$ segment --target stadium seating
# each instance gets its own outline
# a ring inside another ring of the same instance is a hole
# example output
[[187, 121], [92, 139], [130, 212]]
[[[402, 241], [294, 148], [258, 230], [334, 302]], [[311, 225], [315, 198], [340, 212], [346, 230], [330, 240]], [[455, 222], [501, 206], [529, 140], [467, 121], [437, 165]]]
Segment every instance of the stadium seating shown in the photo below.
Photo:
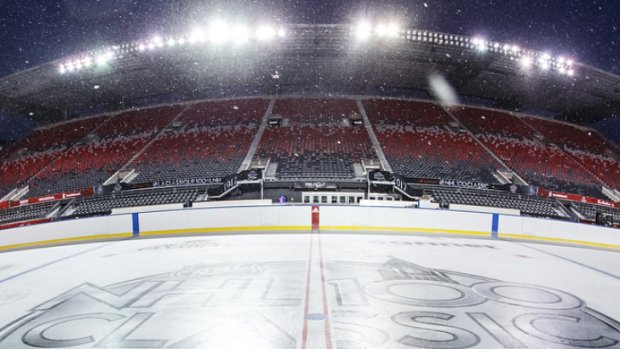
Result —
[[37, 129], [30, 135], [9, 148], [2, 158], [3, 161], [17, 158], [21, 158], [41, 152], [49, 152], [53, 150], [57, 150], [66, 149], [83, 138], [96, 127], [107, 120], [109, 116], [100, 116], [96, 117], [84, 118], [52, 125], [48, 127]]
[[166, 130], [147, 147], [142, 154], [131, 163], [130, 167], [136, 169], [139, 173], [136, 182], [164, 180], [178, 178], [184, 179], [222, 177], [237, 172], [247, 152], [268, 105], [268, 100], [252, 99], [243, 100], [210, 102], [201, 103], [191, 106], [176, 120], [174, 129]]
[[422, 102], [379, 100], [364, 101], [366, 111], [393, 171], [411, 177], [458, 179], [491, 183], [496, 181], [491, 173], [501, 166], [473, 139], [467, 134], [445, 128], [452, 119], [436, 105]]
[[615, 147], [599, 135], [596, 131], [585, 129], [559, 122], [532, 117], [526, 117], [524, 120], [538, 130], [548, 139], [554, 143], [559, 145], [579, 163], [605, 183], [608, 186], [615, 188], [620, 188], [620, 163], [618, 163], [619, 155], [614, 151]]
[[113, 208], [143, 206], [178, 203], [186, 203], [193, 202], [198, 195], [199, 189], [189, 188], [187, 189], [159, 190], [143, 190], [115, 193], [109, 195], [78, 199], [75, 204], [76, 209], [72, 216], [87, 216], [94, 215], [109, 214]]
[[523, 120], [537, 130], [546, 138], [559, 146], [589, 152], [594, 154], [605, 155], [611, 150], [608, 142], [599, 135], [596, 131], [584, 129], [564, 123], [551, 120], [533, 117], [524, 117]]
[[283, 126], [269, 126], [262, 137], [256, 156], [265, 159], [269, 158], [273, 162], [278, 162], [276, 177], [289, 180], [304, 178], [323, 179], [349, 179], [355, 176], [353, 164], [364, 159], [377, 159], [365, 127], [350, 126], [347, 119], [353, 115], [359, 115], [355, 101], [351, 100], [323, 99], [284, 99], [277, 101], [274, 107], [273, 114], [283, 117]]
[[[188, 106], [176, 105], [135, 110], [63, 123], [35, 131], [32, 135], [3, 151], [0, 166], [0, 195], [18, 186], [28, 184], [30, 188], [29, 197], [38, 196], [87, 187], [101, 183], [135, 157], [129, 166], [136, 169], [139, 175], [135, 182], [181, 179], [221, 177], [237, 172], [247, 152], [269, 103], [267, 99], [250, 98], [195, 103]], [[487, 148], [530, 183], [552, 190], [603, 198], [600, 188], [602, 181], [614, 188], [620, 187], [620, 165], [614, 158], [614, 148], [597, 133], [562, 123], [530, 117], [518, 117], [510, 113], [469, 107], [455, 107], [450, 110]], [[256, 153], [256, 157], [278, 163], [276, 177], [285, 180], [310, 179], [328, 180], [351, 179], [355, 176], [353, 164], [364, 159], [377, 159], [365, 127], [352, 126], [349, 119], [360, 114], [355, 101], [350, 99], [285, 98], [277, 100], [272, 113], [282, 117], [280, 126], [267, 126]], [[476, 140], [460, 129], [453, 118], [437, 105], [425, 102], [384, 99], [369, 99], [362, 102], [393, 171], [411, 177], [440, 178], [487, 182], [494, 182], [493, 171], [501, 166]], [[550, 211], [529, 208], [531, 214], [549, 215]]]
[[1, 197], [7, 194], [13, 189], [24, 184], [28, 179], [40, 171], [56, 158], [60, 155], [61, 151], [50, 151], [46, 152], [40, 152], [32, 155], [8, 162], [4, 162], [0, 163], [0, 197]]
[[603, 197], [601, 190], [601, 183], [589, 172], [582, 167], [568, 154], [553, 143], [544, 144], [542, 136], [519, 117], [507, 112], [491, 111], [483, 109], [464, 107], [458, 107], [453, 110], [453, 114], [485, 144], [495, 154], [514, 171], [531, 184], [545, 187], [551, 190], [574, 193], [588, 196]]
[[532, 196], [520, 195], [491, 190], [477, 190], [454, 188], [429, 187], [424, 190], [429, 193], [440, 203], [455, 204], [518, 209], [523, 213], [532, 216], [561, 217], [559, 213], [554, 200]]
[[606, 185], [612, 188], [620, 189], [620, 164], [618, 161], [606, 156], [593, 154], [576, 150], [568, 150], [569, 153], [581, 164], [599, 178], [606, 183]]
[[597, 212], [606, 214], [611, 215], [614, 222], [619, 224], [620, 220], [620, 209], [608, 207], [600, 205], [595, 205], [577, 202], [566, 202], [566, 204], [575, 208], [581, 213], [586, 217], [584, 218], [594, 221], [596, 217]]
[[46, 214], [48, 214], [57, 203], [58, 202], [45, 202], [47, 203], [42, 203], [24, 206], [21, 206], [8, 209], [9, 210], [0, 211], [0, 224], [4, 224], [9, 223], [25, 221], [40, 218], [44, 218]]
[[447, 123], [452, 120], [439, 106], [433, 103], [416, 101], [381, 99], [370, 99], [363, 102], [364, 108], [375, 127], [395, 125], [409, 125], [419, 127], [429, 127], [440, 126]]
[[124, 137], [129, 137], [138, 135], [147, 136], [159, 131], [168, 125], [172, 119], [180, 113], [184, 107], [180, 106], [164, 106], [145, 109], [140, 109], [119, 113], [110, 118], [110, 120], [97, 129], [94, 133], [97, 138], [102, 140], [111, 139], [116, 139]]
[[42, 172], [29, 182], [30, 188], [29, 197], [56, 193], [72, 189], [79, 189], [101, 184], [120, 168], [137, 152], [144, 147], [148, 139], [144, 137], [125, 138], [95, 142], [73, 148], [63, 153]]
[[525, 141], [488, 135], [484, 135], [479, 138], [496, 154], [515, 171], [528, 180], [530, 184], [541, 186], [551, 190], [566, 192], [588, 196], [601, 197], [600, 185], [594, 177], [580, 166], [566, 153], [559, 148], [553, 145], [544, 146], [534, 140]]
[[526, 124], [518, 117], [510, 113], [478, 108], [466, 107], [452, 107], [451, 112], [471, 131], [477, 135], [490, 135], [521, 140], [533, 139], [536, 132]]
[[180, 113], [183, 107], [179, 106], [166, 106], [137, 110], [133, 110], [117, 114], [111, 117], [104, 123], [100, 125], [89, 135], [85, 135], [79, 144], [65, 151], [36, 176], [29, 181], [30, 189], [28, 195], [32, 197], [92, 186], [102, 183], [130, 160], [132, 156], [139, 152], [156, 133], [160, 131], [176, 116]]

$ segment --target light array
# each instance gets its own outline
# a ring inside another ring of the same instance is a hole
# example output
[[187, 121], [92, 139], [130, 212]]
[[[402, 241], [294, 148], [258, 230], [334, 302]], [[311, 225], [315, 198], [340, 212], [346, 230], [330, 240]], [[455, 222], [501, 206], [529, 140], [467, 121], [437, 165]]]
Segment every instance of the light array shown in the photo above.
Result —
[[205, 27], [196, 27], [186, 35], [163, 37], [156, 35], [150, 39], [128, 44], [124, 44], [97, 51], [90, 52], [70, 59], [58, 65], [58, 72], [62, 74], [71, 73], [105, 66], [117, 59], [122, 58], [124, 54], [135, 52], [145, 52], [176, 47], [206, 45], [221, 46], [225, 45], [240, 46], [250, 41], [263, 42], [269, 42], [277, 38], [283, 39], [286, 35], [286, 29], [282, 27], [276, 27], [266, 24], [257, 26], [253, 31], [243, 24], [237, 24], [229, 25], [226, 21], [218, 20]]
[[[223, 20], [215, 20], [206, 26], [194, 28], [185, 35], [163, 37], [158, 35], [146, 40], [111, 47], [72, 58], [58, 65], [58, 73], [64, 74], [104, 67], [126, 54], [135, 52], [140, 53], [185, 46], [241, 47], [249, 42], [265, 43], [286, 37], [288, 31], [283, 27], [277, 27], [266, 24], [258, 25], [252, 28], [242, 23], [229, 23]], [[571, 77], [575, 75], [574, 63], [572, 59], [559, 56], [553, 56], [546, 52], [540, 52], [524, 49], [517, 45], [490, 41], [480, 37], [471, 38], [464, 36], [410, 29], [403, 29], [395, 22], [371, 23], [364, 20], [350, 27], [354, 40], [359, 43], [373, 41], [387, 41], [394, 42], [400, 39], [408, 42], [429, 43], [435, 45], [459, 47], [472, 50], [479, 54], [493, 54], [502, 55], [517, 63], [520, 70], [526, 72], [532, 72], [534, 68], [541, 72], [552, 72]]]
[[468, 48], [482, 54], [488, 52], [502, 55], [513, 61], [518, 62], [520, 67], [523, 71], [530, 72], [532, 67], [537, 67], [541, 72], [550, 71], [556, 72], [561, 75], [571, 76], [575, 76], [574, 61], [561, 56], [553, 56], [546, 52], [540, 52], [524, 49], [517, 45], [490, 41], [480, 37], [470, 38], [463, 36], [416, 30], [402, 30], [400, 35], [406, 40], [411, 41], [425, 42], [440, 45]]

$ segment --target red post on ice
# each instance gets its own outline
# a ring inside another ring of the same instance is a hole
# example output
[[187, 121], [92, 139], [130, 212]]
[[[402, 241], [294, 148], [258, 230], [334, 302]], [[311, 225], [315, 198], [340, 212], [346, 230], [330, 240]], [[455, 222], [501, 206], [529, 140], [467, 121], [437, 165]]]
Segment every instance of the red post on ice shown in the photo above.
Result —
[[312, 212], [311, 210], [312, 216], [312, 220], [311, 218], [312, 224], [312, 230], [315, 231], [319, 231], [319, 221], [320, 223], [319, 217], [320, 213], [319, 206], [312, 206]]

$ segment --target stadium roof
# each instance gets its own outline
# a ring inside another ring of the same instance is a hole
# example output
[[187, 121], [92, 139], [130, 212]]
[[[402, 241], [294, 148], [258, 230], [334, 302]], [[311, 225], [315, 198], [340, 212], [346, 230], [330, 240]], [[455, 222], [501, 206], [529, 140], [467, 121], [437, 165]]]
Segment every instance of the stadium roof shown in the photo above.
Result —
[[449, 34], [377, 25], [312, 25], [296, 24], [275, 28], [259, 26], [251, 36], [249, 29], [238, 27], [221, 27], [177, 37], [155, 37], [148, 40], [114, 46], [44, 64], [0, 78], [0, 104], [4, 110], [39, 118], [63, 119], [78, 111], [93, 109], [115, 110], [138, 104], [145, 100], [159, 98], [181, 100], [237, 94], [272, 95], [288, 91], [368, 95], [383, 90], [387, 95], [404, 96], [429, 89], [428, 77], [435, 73], [444, 77], [459, 95], [496, 101], [498, 107], [513, 109], [534, 108], [556, 113], [563, 119], [576, 122], [590, 122], [620, 112], [620, 77], [565, 58], [527, 50], [514, 45]]

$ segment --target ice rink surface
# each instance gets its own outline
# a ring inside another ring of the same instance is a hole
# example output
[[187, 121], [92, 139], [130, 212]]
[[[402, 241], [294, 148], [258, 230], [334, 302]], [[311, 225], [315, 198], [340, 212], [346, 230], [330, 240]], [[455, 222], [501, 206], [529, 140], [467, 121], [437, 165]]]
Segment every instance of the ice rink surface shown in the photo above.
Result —
[[0, 348], [352, 348], [620, 348], [620, 253], [595, 249], [440, 236], [337, 234], [261, 234], [204, 236], [125, 240], [0, 253]]

